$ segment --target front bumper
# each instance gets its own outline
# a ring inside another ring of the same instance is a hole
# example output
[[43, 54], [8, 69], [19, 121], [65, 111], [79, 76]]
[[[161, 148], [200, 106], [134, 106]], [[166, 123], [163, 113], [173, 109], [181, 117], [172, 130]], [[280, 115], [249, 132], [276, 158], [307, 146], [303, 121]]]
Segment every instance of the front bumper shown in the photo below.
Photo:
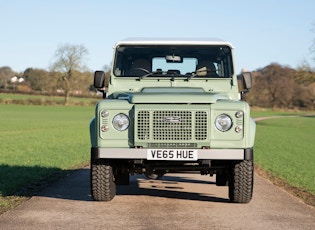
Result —
[[[105, 148], [91, 147], [91, 159], [127, 159], [131, 160], [135, 159], [147, 159], [147, 149], [139, 148]], [[213, 160], [253, 160], [253, 148], [247, 149], [198, 149], [198, 160], [204, 160], [202, 159]]]

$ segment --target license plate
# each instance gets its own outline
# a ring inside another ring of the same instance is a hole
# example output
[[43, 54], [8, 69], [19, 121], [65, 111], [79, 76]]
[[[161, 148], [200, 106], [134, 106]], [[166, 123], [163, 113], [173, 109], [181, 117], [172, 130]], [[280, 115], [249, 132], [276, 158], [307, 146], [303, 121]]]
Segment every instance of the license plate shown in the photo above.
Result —
[[148, 149], [147, 152], [147, 160], [174, 160], [193, 161], [198, 160], [198, 150], [184, 149]]

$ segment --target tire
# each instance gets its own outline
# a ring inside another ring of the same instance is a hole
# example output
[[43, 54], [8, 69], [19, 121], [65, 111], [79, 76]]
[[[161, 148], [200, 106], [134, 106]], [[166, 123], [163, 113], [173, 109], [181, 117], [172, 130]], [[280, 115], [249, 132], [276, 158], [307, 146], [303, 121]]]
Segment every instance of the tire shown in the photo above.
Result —
[[114, 177], [112, 168], [107, 161], [102, 159], [97, 159], [99, 160], [93, 160], [91, 163], [91, 193], [93, 200], [98, 201], [109, 201], [113, 199], [115, 197], [116, 193], [116, 185], [114, 182]]
[[231, 202], [234, 203], [248, 203], [251, 201], [253, 192], [253, 186], [254, 172], [253, 161], [251, 160], [246, 160], [239, 162], [235, 162], [231, 165], [230, 169], [229, 186], [229, 197]]

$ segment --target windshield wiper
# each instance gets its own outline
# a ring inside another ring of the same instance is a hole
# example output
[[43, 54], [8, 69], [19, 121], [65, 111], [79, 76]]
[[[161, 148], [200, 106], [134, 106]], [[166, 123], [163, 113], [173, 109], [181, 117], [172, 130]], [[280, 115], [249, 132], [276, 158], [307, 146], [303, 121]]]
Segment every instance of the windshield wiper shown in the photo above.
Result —
[[[155, 71], [148, 73], [144, 75], [138, 77], [140, 78], [136, 79], [139, 81], [144, 78], [149, 77], [156, 74], [160, 74], [163, 78], [166, 77], [170, 77], [172, 81], [176, 78], [174, 77], [187, 77], [187, 74], [183, 75], [185, 74], [175, 73], [169, 73], [166, 71]], [[193, 77], [197, 74], [194, 75], [194, 72], [192, 75], [188, 75], [189, 79], [192, 77]], [[200, 76], [202, 76], [201, 74]]]
[[207, 68], [205, 67], [203, 67], [199, 69], [194, 72], [190, 75], [188, 76], [187, 80], [189, 80], [194, 77], [197, 76], [202, 76], [202, 77], [207, 75]]
[[154, 71], [149, 73], [148, 73], [144, 75], [138, 77], [140, 78], [136, 79], [139, 80], [139, 81], [144, 78], [151, 76], [155, 74], [162, 74], [162, 71]]

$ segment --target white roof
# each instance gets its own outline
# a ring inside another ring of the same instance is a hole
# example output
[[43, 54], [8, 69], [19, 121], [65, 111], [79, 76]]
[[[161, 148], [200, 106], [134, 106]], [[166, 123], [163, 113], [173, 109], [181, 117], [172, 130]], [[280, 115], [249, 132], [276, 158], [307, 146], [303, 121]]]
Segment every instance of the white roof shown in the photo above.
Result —
[[133, 38], [127, 38], [115, 44], [114, 48], [118, 46], [119, 45], [226, 45], [232, 47], [230, 48], [234, 48], [232, 44], [221, 39], [215, 38], [140, 38], [137, 37]]

